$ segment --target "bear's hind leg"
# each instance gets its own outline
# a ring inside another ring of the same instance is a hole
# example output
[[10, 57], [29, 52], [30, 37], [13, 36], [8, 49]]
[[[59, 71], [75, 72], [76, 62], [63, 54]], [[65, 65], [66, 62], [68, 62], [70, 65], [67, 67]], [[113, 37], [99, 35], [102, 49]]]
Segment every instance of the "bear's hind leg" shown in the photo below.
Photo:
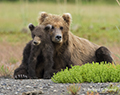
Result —
[[102, 62], [111, 63], [113, 62], [113, 59], [112, 59], [110, 51], [106, 48], [106, 47], [102, 46], [98, 48], [95, 53], [96, 58], [96, 62], [100, 62], [98, 63]]

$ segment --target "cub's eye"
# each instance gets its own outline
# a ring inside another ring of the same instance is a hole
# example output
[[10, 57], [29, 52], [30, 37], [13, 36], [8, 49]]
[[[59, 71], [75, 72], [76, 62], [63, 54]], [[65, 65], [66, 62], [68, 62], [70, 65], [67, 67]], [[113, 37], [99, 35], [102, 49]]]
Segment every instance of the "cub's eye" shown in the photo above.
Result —
[[54, 26], [52, 26], [52, 29], [54, 29]]
[[32, 34], [32, 38], [36, 37], [34, 36], [36, 35]]
[[61, 25], [60, 30], [63, 30], [63, 27]]

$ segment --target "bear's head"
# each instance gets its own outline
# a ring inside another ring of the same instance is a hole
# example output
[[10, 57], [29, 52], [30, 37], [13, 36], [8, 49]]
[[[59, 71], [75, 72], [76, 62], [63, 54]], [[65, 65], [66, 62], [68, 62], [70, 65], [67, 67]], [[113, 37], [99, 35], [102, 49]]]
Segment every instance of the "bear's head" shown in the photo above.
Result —
[[68, 39], [68, 34], [71, 21], [71, 15], [68, 13], [63, 14], [62, 16], [56, 15], [48, 14], [45, 12], [41, 12], [40, 14], [39, 21], [39, 25], [45, 25], [49, 24], [52, 25], [52, 31], [50, 35], [51, 35], [51, 38], [52, 42], [57, 43], [57, 44], [60, 43], [60, 44], [67, 41]]
[[44, 43], [46, 40], [50, 40], [48, 39], [47, 38], [49, 37], [48, 32], [49, 34], [52, 27], [50, 24], [46, 25], [47, 26], [41, 25], [35, 27], [33, 24], [30, 23], [29, 26], [28, 26], [31, 32], [31, 37], [32, 35], [33, 40], [32, 44], [37, 46], [38, 45], [42, 42]]

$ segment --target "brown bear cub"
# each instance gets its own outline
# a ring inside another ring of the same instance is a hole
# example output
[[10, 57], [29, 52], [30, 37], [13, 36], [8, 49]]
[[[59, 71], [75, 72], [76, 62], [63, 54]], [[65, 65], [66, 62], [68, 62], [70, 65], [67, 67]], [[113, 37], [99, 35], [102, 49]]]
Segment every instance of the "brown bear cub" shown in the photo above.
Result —
[[43, 79], [44, 78], [51, 78], [51, 77], [53, 73], [53, 68], [52, 70], [53, 62], [53, 54], [54, 48], [50, 39], [50, 37], [49, 33], [51, 32], [52, 28], [52, 26], [50, 25], [48, 25], [45, 27], [41, 25], [42, 26], [38, 26], [34, 27], [35, 26], [31, 24], [30, 23], [29, 28], [31, 31], [32, 36], [33, 40], [32, 44], [31, 49], [30, 57], [28, 63], [29, 63], [28, 66], [28, 74], [30, 78], [35, 78], [36, 76], [35, 70], [37, 61], [37, 56], [40, 55], [38, 54], [43, 55], [44, 63], [41, 67], [43, 67], [44, 71]]
[[[43, 63], [40, 63], [40, 69], [42, 70], [40, 70], [43, 74], [43, 78], [51, 78], [52, 74], [53, 74], [53, 70], [52, 67], [54, 63], [53, 60], [53, 52], [54, 48], [50, 39], [50, 36], [48, 35], [51, 31], [52, 26], [51, 25], [43, 26], [45, 25], [36, 26], [36, 28], [33, 24], [29, 24], [29, 29], [30, 29], [33, 40], [31, 42], [30, 55], [28, 61], [28, 66], [27, 68], [28, 72], [27, 70], [28, 74], [26, 76], [29, 78], [39, 78], [36, 75], [36, 69], [38, 58], [42, 58], [41, 59]], [[19, 76], [15, 76], [16, 79]], [[16, 69], [15, 73], [17, 71]], [[20, 75], [19, 75], [20, 77], [22, 76]], [[38, 57], [39, 56], [41, 57]]]

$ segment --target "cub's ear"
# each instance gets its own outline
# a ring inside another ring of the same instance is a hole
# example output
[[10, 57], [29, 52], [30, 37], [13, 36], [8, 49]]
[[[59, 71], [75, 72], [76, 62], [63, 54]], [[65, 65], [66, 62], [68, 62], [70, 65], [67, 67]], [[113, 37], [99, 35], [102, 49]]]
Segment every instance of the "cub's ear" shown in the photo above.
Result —
[[31, 22], [28, 26], [31, 32], [32, 31], [33, 31], [35, 27]]
[[40, 25], [45, 19], [48, 15], [46, 12], [41, 12], [39, 18], [38, 16], [38, 21]]
[[52, 29], [52, 25], [48, 24], [44, 29], [47, 31], [51, 29]]
[[66, 23], [70, 26], [71, 21], [72, 17], [70, 13], [64, 13], [63, 16], [62, 16]]

